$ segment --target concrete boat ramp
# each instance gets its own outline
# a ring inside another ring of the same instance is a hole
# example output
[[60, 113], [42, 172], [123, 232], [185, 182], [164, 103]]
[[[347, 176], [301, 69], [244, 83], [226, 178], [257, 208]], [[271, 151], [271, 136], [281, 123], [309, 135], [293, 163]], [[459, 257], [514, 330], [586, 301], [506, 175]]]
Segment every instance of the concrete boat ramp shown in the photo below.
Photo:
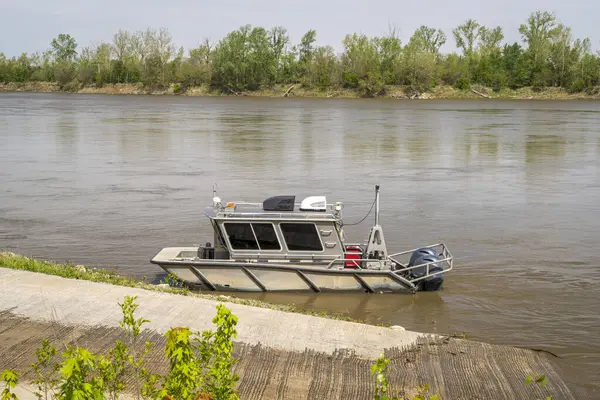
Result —
[[[225, 303], [239, 319], [235, 355], [241, 359], [234, 369], [240, 376], [238, 387], [241, 399], [373, 399], [374, 378], [370, 376], [370, 365], [383, 351], [391, 359], [388, 376], [391, 386], [407, 396], [414, 394], [416, 386], [426, 384], [443, 399], [539, 399], [552, 395], [552, 399], [582, 399], [586, 396], [562, 380], [560, 371], [551, 356], [541, 352], [418, 333], [403, 330], [335, 320], [230, 303]], [[94, 352], [104, 352], [123, 336], [118, 323], [122, 315], [118, 304], [127, 296], [138, 296], [139, 307], [135, 314], [151, 320], [142, 338], [156, 342], [158, 351], [151, 357], [150, 363], [157, 372], [164, 372], [166, 367], [162, 354], [164, 339], [161, 335], [173, 326], [186, 326], [195, 331], [215, 328], [211, 321], [216, 312], [217, 302], [200, 298], [63, 278], [23, 271], [0, 268], [0, 370], [8, 368], [22, 371], [22, 379], [31, 379], [28, 365], [34, 361], [36, 348], [41, 344], [41, 338], [48, 338], [58, 349], [67, 343], [83, 346]], [[546, 374], [550, 383], [545, 389], [524, 385], [524, 379], [529, 375]]]

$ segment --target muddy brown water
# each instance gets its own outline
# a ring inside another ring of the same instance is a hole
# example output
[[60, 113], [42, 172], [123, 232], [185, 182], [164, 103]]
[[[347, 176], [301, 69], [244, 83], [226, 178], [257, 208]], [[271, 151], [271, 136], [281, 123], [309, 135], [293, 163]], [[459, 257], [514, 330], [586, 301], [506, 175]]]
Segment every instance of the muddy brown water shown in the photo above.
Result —
[[350, 241], [363, 241], [373, 220], [372, 215], [359, 225], [348, 226], [364, 217], [373, 201], [374, 184], [381, 184], [381, 220], [389, 249], [398, 251], [443, 241], [455, 255], [455, 269], [447, 275], [442, 292], [407, 295], [329, 294], [248, 294], [243, 296], [348, 315], [371, 322], [397, 324], [416, 331], [466, 334], [470, 339], [548, 350], [559, 356], [567, 378], [600, 396], [600, 170], [600, 101], [416, 101], [370, 100], [159, 97], [13, 93], [0, 95], [0, 248], [40, 258], [116, 268], [126, 274], [159, 278], [162, 271], [148, 262], [162, 247], [198, 244], [213, 240], [202, 209], [211, 202], [214, 181], [223, 200], [260, 201], [270, 195], [295, 194], [298, 199], [311, 195], [327, 195], [328, 202], [343, 201], [347, 235]]

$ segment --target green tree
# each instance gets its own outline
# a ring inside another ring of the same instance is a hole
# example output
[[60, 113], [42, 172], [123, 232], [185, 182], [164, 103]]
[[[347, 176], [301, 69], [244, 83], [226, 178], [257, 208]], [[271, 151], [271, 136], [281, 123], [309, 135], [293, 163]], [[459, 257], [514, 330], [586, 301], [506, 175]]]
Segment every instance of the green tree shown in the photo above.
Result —
[[41, 55], [37, 54], [32, 60], [32, 64], [34, 65], [34, 70], [30, 79], [36, 81], [54, 81], [54, 66], [53, 55], [51, 50], [45, 50]]
[[470, 82], [473, 72], [476, 67], [477, 56], [474, 47], [477, 42], [482, 31], [480, 30], [481, 26], [478, 22], [472, 19], [468, 19], [465, 23], [459, 26], [452, 31], [456, 42], [456, 46], [462, 50], [463, 56], [466, 61], [468, 67], [467, 69], [468, 73], [465, 79]]
[[33, 70], [30, 60], [26, 53], [22, 53], [18, 58], [12, 60], [12, 66], [11, 70], [12, 80], [16, 82], [25, 82], [30, 80]]
[[397, 35], [395, 29], [391, 29], [387, 36], [375, 38], [375, 42], [379, 58], [380, 73], [383, 84], [391, 85], [399, 83], [398, 71], [399, 73], [399, 67], [402, 51], [402, 45], [401, 41]]
[[213, 60], [213, 84], [223, 90], [255, 90], [274, 83], [277, 68], [275, 58], [273, 54], [268, 32], [264, 28], [247, 25], [230, 33], [216, 45]]
[[344, 40], [344, 53], [341, 60], [343, 69], [343, 83], [345, 87], [356, 88], [363, 84], [371, 79], [377, 82], [381, 82], [379, 63], [379, 55], [376, 43], [365, 35], [359, 35], [355, 34], [346, 36]]
[[414, 40], [419, 41], [421, 46], [423, 50], [429, 53], [434, 55], [436, 59], [439, 53], [440, 48], [445, 44], [447, 39], [445, 34], [442, 30], [428, 27], [423, 25], [417, 29], [413, 36]]
[[499, 26], [491, 29], [481, 26], [479, 29], [479, 51], [482, 56], [486, 56], [495, 54], [499, 54], [501, 51], [501, 43], [504, 38], [503, 29]]
[[525, 86], [529, 81], [529, 61], [523, 49], [520, 44], [515, 43], [511, 45], [505, 44], [502, 50], [502, 62], [504, 71], [507, 73], [507, 85], [513, 89]]
[[435, 84], [436, 72], [436, 65], [438, 60], [438, 56], [434, 46], [427, 40], [428, 36], [423, 33], [428, 31], [422, 27], [415, 31], [408, 44], [404, 47], [401, 67], [402, 75], [402, 83], [408, 85], [417, 90], [426, 90]]
[[334, 50], [331, 46], [320, 46], [315, 49], [307, 66], [307, 72], [303, 82], [310, 87], [316, 87], [321, 90], [325, 90], [337, 84], [336, 74], [338, 67], [338, 62]]
[[0, 82], [10, 82], [12, 77], [10, 71], [8, 61], [6, 57], [3, 53], [0, 52]]
[[474, 46], [479, 38], [481, 25], [476, 21], [472, 19], [468, 19], [464, 24], [460, 25], [452, 31], [456, 42], [456, 46], [463, 50], [463, 54], [468, 60], [472, 55], [474, 50]]
[[77, 54], [77, 44], [75, 40], [71, 35], [67, 34], [60, 34], [52, 40], [51, 45], [53, 53], [55, 57], [58, 61], [63, 61], [73, 62]]
[[181, 62], [181, 66], [177, 72], [177, 80], [183, 84], [184, 89], [188, 86], [195, 86], [210, 83], [212, 68], [212, 45], [207, 38], [203, 43], [196, 48], [189, 50], [189, 56]]
[[584, 87], [588, 88], [600, 84], [600, 57], [594, 56], [591, 52], [591, 42], [588, 37], [581, 42], [581, 56], [575, 67], [574, 74], [576, 78], [581, 80]]
[[289, 37], [285, 28], [279, 26], [271, 29], [268, 33], [274, 68], [274, 77], [276, 82], [282, 82], [284, 78], [284, 60], [286, 47], [289, 43]]
[[248, 52], [247, 56], [248, 62], [248, 71], [246, 85], [248, 89], [255, 90], [265, 86], [269, 86], [275, 82], [275, 77], [277, 68], [275, 58], [273, 54], [269, 38], [269, 32], [265, 29], [261, 27], [254, 27], [248, 36]]
[[457, 86], [461, 78], [464, 78], [465, 85], [469, 82], [465, 80], [468, 75], [468, 66], [460, 55], [456, 53], [452, 53], [442, 58], [440, 64], [439, 71], [440, 77], [443, 83], [449, 85], [453, 86]]
[[129, 67], [135, 65], [137, 61], [134, 52], [133, 42], [134, 36], [126, 30], [120, 30], [113, 36], [112, 47], [112, 52], [115, 57], [111, 62], [112, 80], [113, 83], [125, 83], [138, 80], [134, 78], [140, 75], [136, 73], [139, 68], [134, 68], [134, 70], [130, 72]]
[[[584, 54], [589, 53], [589, 39], [582, 41], [578, 39], [574, 41], [572, 39], [571, 29], [560, 24], [556, 28], [556, 32], [552, 40], [549, 57], [549, 63], [552, 74], [553, 83], [555, 86], [570, 87], [578, 72], [578, 65]], [[579, 74], [580, 85], [582, 89], [586, 85], [581, 74]]]
[[502, 67], [502, 61], [500, 44], [504, 37], [501, 26], [490, 29], [480, 25], [478, 34], [479, 40], [477, 54], [472, 54], [473, 81], [484, 85], [493, 87], [496, 91], [507, 85], [508, 80], [507, 73]]
[[300, 66], [297, 57], [298, 51], [296, 46], [292, 46], [291, 50], [284, 52], [284, 53], [281, 59], [280, 68], [278, 79], [280, 82], [289, 83], [298, 83], [300, 80]]
[[523, 40], [527, 45], [527, 55], [530, 60], [530, 83], [535, 87], [542, 87], [546, 85], [551, 74], [548, 68], [548, 57], [550, 53], [552, 40], [558, 32], [556, 28], [556, 19], [554, 14], [546, 11], [537, 11], [529, 15], [527, 23], [520, 25], [519, 30], [522, 36]]
[[299, 48], [299, 60], [300, 64], [305, 65], [310, 62], [315, 51], [314, 43], [316, 42], [316, 30], [310, 30], [302, 36]]

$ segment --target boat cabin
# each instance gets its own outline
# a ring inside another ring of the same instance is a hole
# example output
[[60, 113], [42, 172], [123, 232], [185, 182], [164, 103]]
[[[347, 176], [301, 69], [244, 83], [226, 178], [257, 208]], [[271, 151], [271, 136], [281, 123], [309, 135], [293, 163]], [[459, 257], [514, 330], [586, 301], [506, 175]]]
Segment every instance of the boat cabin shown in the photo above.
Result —
[[214, 258], [219, 259], [245, 260], [250, 259], [264, 261], [325, 262], [340, 258], [344, 253], [341, 218], [341, 203], [327, 205], [325, 196], [308, 197], [299, 204], [295, 203], [295, 196], [276, 196], [267, 198], [263, 203], [229, 203], [222, 205], [217, 197], [214, 205], [206, 209], [205, 214], [211, 221], [214, 231]]

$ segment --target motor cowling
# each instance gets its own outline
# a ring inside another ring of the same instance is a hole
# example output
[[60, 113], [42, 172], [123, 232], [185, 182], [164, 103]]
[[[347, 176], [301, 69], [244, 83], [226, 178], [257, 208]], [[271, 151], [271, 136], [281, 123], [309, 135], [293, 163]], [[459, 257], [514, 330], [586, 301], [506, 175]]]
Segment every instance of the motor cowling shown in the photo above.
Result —
[[409, 266], [417, 265], [421, 264], [414, 262], [419, 258], [425, 256], [433, 256], [438, 257], [437, 253], [434, 249], [430, 248], [422, 248], [415, 250], [412, 254], [409, 262]]
[[436, 291], [441, 287], [444, 279], [443, 273], [438, 272], [443, 271], [443, 265], [438, 261], [442, 260], [435, 250], [430, 248], [423, 248], [416, 250], [412, 254], [409, 263], [409, 267], [418, 265], [431, 263], [431, 264], [409, 270], [413, 278], [421, 278], [427, 274], [427, 269], [429, 269], [429, 274], [435, 273], [440, 273], [439, 274], [429, 277], [423, 279], [417, 282], [422, 291]]

